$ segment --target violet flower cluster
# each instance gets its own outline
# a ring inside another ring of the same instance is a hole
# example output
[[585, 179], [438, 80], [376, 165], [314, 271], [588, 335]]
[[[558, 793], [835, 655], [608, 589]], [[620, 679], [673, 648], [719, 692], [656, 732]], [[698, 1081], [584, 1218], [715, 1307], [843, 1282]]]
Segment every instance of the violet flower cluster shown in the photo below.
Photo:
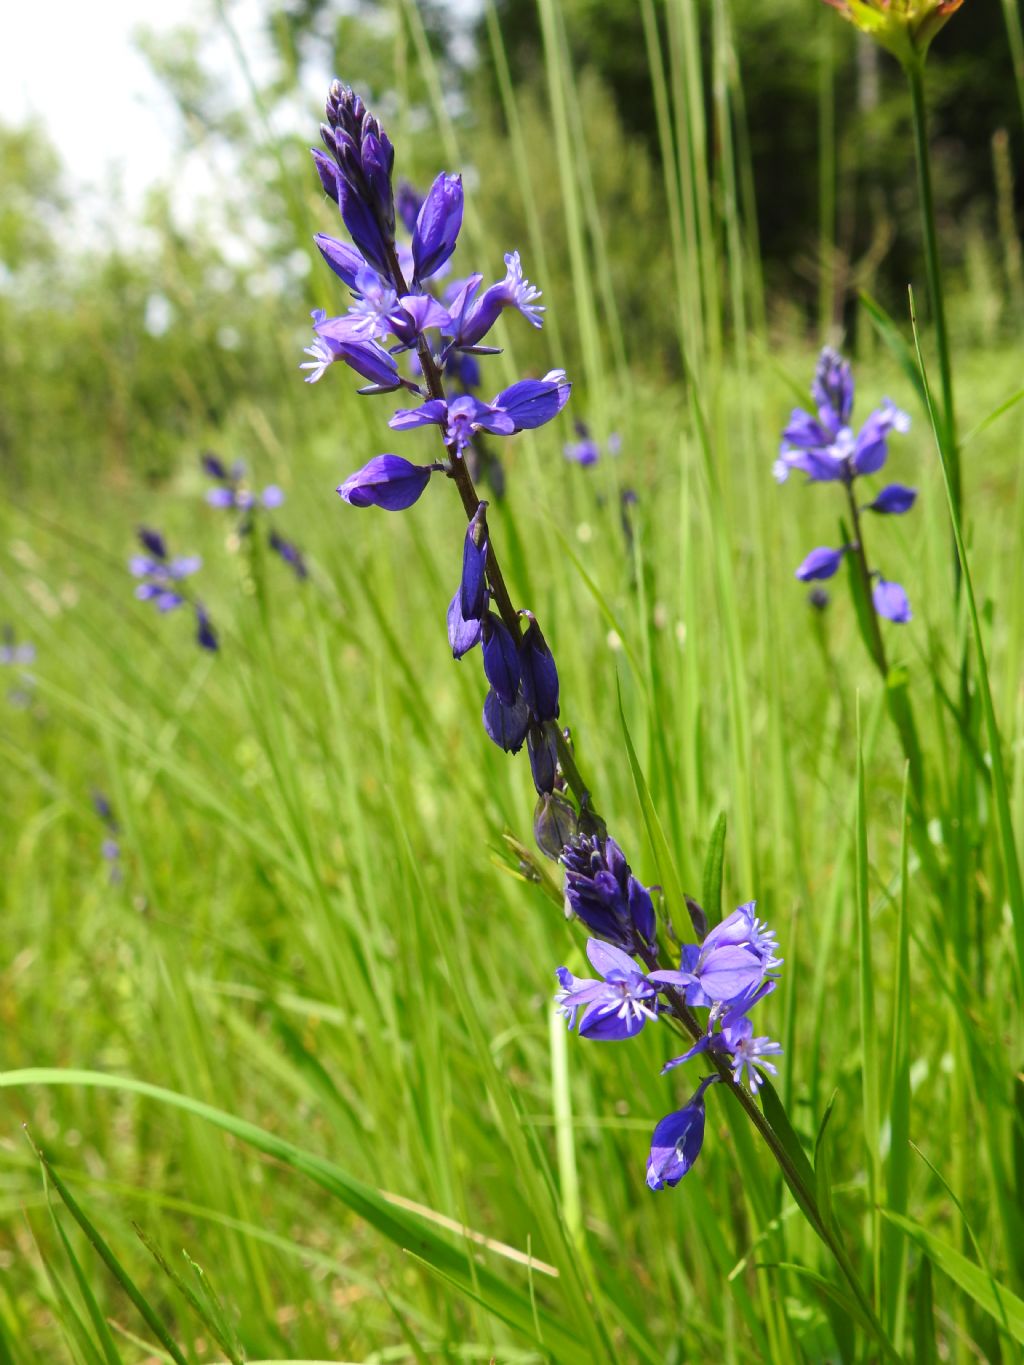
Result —
[[201, 568], [202, 560], [198, 555], [170, 557], [164, 538], [159, 532], [147, 527], [139, 527], [137, 534], [144, 553], [132, 556], [129, 561], [130, 573], [139, 580], [134, 593], [139, 600], [152, 602], [160, 613], [165, 614], [187, 605], [193, 610], [196, 624], [196, 642], [202, 648], [212, 652], [218, 649], [217, 638], [208, 614], [199, 599], [191, 595], [184, 583]]
[[[564, 866], [567, 907], [589, 929], [588, 957], [601, 979], [583, 980], [560, 968], [559, 1008], [585, 1038], [631, 1038], [649, 1022], [670, 1015], [693, 1035], [695, 1010], [708, 1010], [706, 1026], [691, 1049], [668, 1066], [706, 1053], [716, 1066], [686, 1105], [657, 1124], [648, 1165], [648, 1184], [655, 1189], [675, 1185], [692, 1165], [704, 1134], [704, 1092], [714, 1080], [744, 1077], [755, 1091], [779, 1046], [753, 1033], [748, 1012], [775, 986], [775, 939], [747, 905], [681, 952], [678, 968], [662, 968], [652, 890], [640, 883], [594, 810], [575, 764], [569, 734], [559, 727], [559, 675], [551, 650], [533, 613], [512, 606], [492, 544], [486, 504], [477, 498], [469, 461], [483, 437], [505, 437], [541, 426], [559, 415], [571, 392], [564, 369], [521, 380], [482, 401], [477, 357], [495, 353], [486, 338], [504, 312], [518, 312], [535, 328], [543, 323], [539, 291], [524, 278], [519, 252], [505, 254], [506, 275], [482, 290], [483, 276], [475, 273], [448, 284], [443, 296], [434, 290], [456, 249], [464, 210], [461, 177], [441, 173], [422, 202], [409, 187], [392, 190], [394, 149], [379, 122], [350, 89], [333, 83], [321, 134], [326, 151], [312, 151], [322, 185], [339, 210], [352, 244], [320, 233], [315, 240], [326, 262], [352, 294], [351, 306], [337, 317], [314, 311], [314, 340], [307, 350], [307, 382], [316, 382], [338, 361], [360, 376], [362, 395], [411, 395], [418, 401], [393, 413], [388, 426], [398, 432], [435, 427], [441, 439], [437, 460], [418, 465], [392, 452], [377, 454], [341, 484], [337, 492], [352, 507], [400, 511], [413, 506], [439, 472], [456, 484], [468, 521], [461, 548], [461, 573], [447, 612], [448, 641], [456, 660], [479, 648], [487, 690], [483, 706], [483, 726], [494, 743], [511, 754], [526, 746], [538, 798], [533, 829], [540, 849]], [[408, 244], [397, 237], [400, 224], [412, 235]]]
[[[664, 1064], [663, 1073], [704, 1054], [724, 1061], [736, 1085], [745, 1080], [755, 1094], [762, 1083], [762, 1070], [775, 1075], [776, 1068], [769, 1058], [782, 1052], [780, 1044], [754, 1032], [749, 1011], [775, 989], [780, 962], [775, 934], [757, 916], [755, 903], [746, 903], [692, 944], [682, 944], [678, 969], [658, 968], [657, 926], [651, 890], [637, 880], [614, 839], [578, 836], [563, 850], [567, 908], [594, 936], [587, 942], [586, 955], [599, 978], [577, 978], [564, 966], [556, 971], [560, 988], [555, 998], [560, 1011], [582, 1037], [610, 1042], [636, 1037], [647, 1024], [669, 1016], [686, 1025], [694, 1010], [708, 1010], [705, 1031], [687, 1051]], [[704, 1139], [704, 1091], [723, 1076], [717, 1071], [703, 1080], [685, 1106], [662, 1119], [653, 1131], [646, 1181], [652, 1190], [675, 1186], [692, 1167]], [[688, 906], [695, 927], [703, 928], [703, 912], [692, 902]]]
[[[906, 433], [911, 419], [888, 399], [870, 415], [856, 434], [850, 425], [854, 396], [854, 382], [850, 365], [833, 348], [823, 349], [811, 388], [817, 415], [795, 408], [782, 435], [781, 450], [773, 468], [777, 480], [783, 483], [794, 469], [804, 472], [810, 482], [838, 482], [846, 487], [853, 522], [854, 542], [837, 547], [815, 547], [794, 572], [804, 582], [830, 579], [837, 572], [846, 553], [864, 554], [859, 515], [863, 510], [890, 516], [907, 513], [914, 505], [917, 490], [895, 482], [885, 486], [868, 502], [859, 506], [854, 491], [855, 480], [878, 473], [886, 463], [890, 432]], [[872, 599], [877, 614], [899, 624], [911, 620], [910, 602], [902, 585], [884, 578], [878, 570], [866, 569], [873, 582]]]
[[[463, 216], [462, 177], [441, 172], [421, 203], [407, 186], [395, 197], [392, 187], [394, 151], [386, 134], [355, 93], [335, 81], [327, 100], [327, 122], [320, 130], [327, 153], [312, 151], [323, 187], [338, 206], [353, 245], [321, 233], [314, 239], [326, 262], [349, 289], [353, 300], [346, 313], [333, 317], [316, 309], [307, 380], [314, 383], [339, 360], [368, 382], [358, 392], [369, 395], [409, 393], [421, 401], [392, 413], [388, 425], [397, 433], [435, 427], [441, 439], [440, 460], [417, 465], [394, 453], [379, 453], [339, 485], [338, 492], [351, 507], [404, 511], [420, 498], [434, 474], [443, 472], [459, 484], [471, 518], [461, 548], [461, 576], [447, 613], [448, 641], [456, 660], [479, 646], [488, 689], [483, 708], [484, 730], [499, 747], [515, 754], [526, 744], [540, 800], [536, 824], [544, 847], [553, 858], [576, 829], [576, 811], [560, 791], [564, 783], [558, 769], [559, 682], [554, 658], [533, 614], [515, 611], [505, 594], [497, 601], [485, 503], [476, 499], [467, 460], [482, 436], [507, 437], [555, 419], [568, 400], [571, 388], [564, 370], [554, 369], [541, 378], [524, 378], [483, 401], [473, 391], [481, 383], [477, 357], [498, 353], [486, 338], [504, 312], [517, 312], [537, 329], [543, 324], [539, 290], [524, 277], [518, 251], [505, 254], [505, 276], [482, 290], [483, 276], [477, 272], [448, 284], [443, 300], [432, 290], [456, 249]], [[398, 221], [411, 230], [411, 243], [397, 240]], [[398, 360], [413, 352], [406, 374], [400, 371]]]
[[243, 461], [234, 461], [230, 467], [212, 452], [205, 452], [200, 457], [201, 466], [214, 485], [205, 493], [208, 505], [237, 513], [236, 533], [240, 538], [252, 534], [257, 517], [263, 517], [267, 523], [267, 544], [293, 571], [298, 579], [304, 580], [308, 575], [303, 555], [297, 546], [282, 536], [267, 515], [284, 504], [285, 495], [277, 485], [271, 484], [258, 493], [248, 485], [246, 467]]

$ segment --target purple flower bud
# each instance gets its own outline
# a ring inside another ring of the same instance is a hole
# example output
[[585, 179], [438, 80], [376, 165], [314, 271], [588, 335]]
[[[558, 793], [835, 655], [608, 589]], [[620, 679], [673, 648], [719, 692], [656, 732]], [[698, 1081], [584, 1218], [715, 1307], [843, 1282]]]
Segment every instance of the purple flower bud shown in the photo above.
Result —
[[381, 275], [387, 275], [389, 270], [388, 244], [372, 205], [356, 191], [348, 180], [339, 176], [339, 205], [344, 223], [354, 243], [368, 264]]
[[297, 547], [272, 529], [269, 535], [269, 544], [272, 550], [291, 566], [299, 580], [305, 580], [308, 576], [308, 571], [303, 556]]
[[447, 617], [448, 639], [454, 657], [457, 661], [478, 644], [482, 633], [482, 627], [479, 619], [466, 620], [462, 615], [460, 603], [460, 590], [456, 590], [448, 609]]
[[649, 891], [631, 872], [627, 882], [627, 895], [630, 917], [635, 928], [641, 937], [649, 943], [653, 943], [656, 936], [656, 918], [652, 898]]
[[415, 281], [420, 282], [430, 277], [450, 258], [455, 248], [463, 217], [463, 193], [461, 176], [441, 173], [437, 176], [418, 214], [412, 244]]
[[359, 272], [366, 268], [366, 262], [355, 248], [326, 234], [314, 235], [314, 240], [328, 266], [351, 289], [357, 289], [356, 278]]
[[558, 861], [564, 846], [577, 834], [577, 816], [573, 806], [562, 794], [555, 792], [541, 792], [537, 802], [534, 815], [534, 834], [536, 842], [542, 853], [553, 861]]
[[387, 453], [372, 458], [365, 466], [348, 477], [336, 490], [342, 498], [354, 507], [378, 506], [389, 511], [405, 510], [416, 502], [426, 487], [435, 466], [417, 466], [396, 455]]
[[501, 392], [493, 401], [493, 406], [507, 413], [515, 423], [514, 431], [536, 428], [551, 420], [562, 410], [569, 398], [571, 387], [564, 370], [558, 369], [549, 372], [542, 380], [530, 379], [519, 381]]
[[914, 505], [918, 491], [910, 487], [898, 484], [890, 484], [885, 487], [865, 509], [878, 513], [899, 515], [908, 512]]
[[486, 519], [486, 502], [481, 502], [467, 528], [464, 540], [462, 574], [460, 586], [460, 599], [461, 615], [465, 621], [478, 620], [483, 616], [486, 605], [486, 567], [488, 548], [488, 535]]
[[[549, 724], [542, 726], [531, 724], [527, 739], [527, 746], [535, 788], [540, 795], [554, 791], [557, 774], [558, 753], [557, 742], [554, 726]], [[568, 838], [559, 847], [556, 853], [549, 856], [557, 858]]]
[[507, 752], [518, 753], [525, 741], [530, 722], [529, 708], [521, 695], [516, 698], [514, 704], [506, 705], [493, 688], [488, 692], [483, 709], [483, 721], [485, 730], [494, 743]]
[[213, 452], [205, 451], [200, 456], [201, 465], [204, 471], [209, 477], [222, 482], [228, 481], [229, 477], [227, 469], [223, 463]]
[[505, 704], [510, 706], [515, 703], [520, 681], [520, 659], [516, 641], [500, 617], [489, 610], [482, 618], [482, 643], [484, 672], [490, 685]]
[[705, 1124], [704, 1091], [719, 1078], [716, 1074], [702, 1081], [692, 1098], [681, 1110], [668, 1115], [657, 1124], [652, 1137], [646, 1177], [649, 1188], [656, 1191], [677, 1185], [692, 1167], [700, 1152], [704, 1138]]
[[555, 661], [537, 622], [532, 613], [522, 612], [529, 622], [520, 643], [523, 691], [531, 710], [538, 720], [544, 721], [557, 719], [559, 712], [559, 682]]
[[219, 648], [217, 638], [208, 615], [202, 605], [197, 602], [195, 607], [197, 630], [196, 640], [200, 647], [215, 653]]
[[401, 181], [396, 189], [395, 200], [396, 212], [407, 233], [412, 235], [416, 228], [416, 220], [423, 202], [422, 197], [408, 181]]
[[818, 547], [811, 551], [795, 572], [795, 576], [801, 581], [822, 580], [830, 578], [838, 571], [847, 547], [832, 549], [825, 547]]
[[709, 926], [707, 916], [700, 904], [693, 897], [685, 896], [685, 903], [695, 935], [699, 943], [707, 936]]
[[852, 411], [854, 396], [854, 382], [850, 365], [834, 348], [825, 348], [821, 354], [812, 386], [812, 395], [821, 415], [822, 421], [827, 424], [832, 433], [848, 423]]
[[808, 595], [808, 603], [816, 612], [822, 612], [829, 606], [830, 598], [828, 592], [821, 588], [814, 588]]
[[320, 150], [313, 148], [311, 152], [322, 187], [327, 195], [337, 204], [340, 198], [341, 177], [335, 164]]
[[910, 606], [905, 590], [899, 583], [884, 580], [880, 575], [878, 581], [874, 586], [872, 596], [875, 609], [879, 615], [896, 623], [907, 623], [913, 618]]
[[160, 560], [166, 560], [168, 556], [166, 545], [163, 537], [159, 532], [141, 525], [137, 530], [137, 538], [142, 545], [151, 555]]

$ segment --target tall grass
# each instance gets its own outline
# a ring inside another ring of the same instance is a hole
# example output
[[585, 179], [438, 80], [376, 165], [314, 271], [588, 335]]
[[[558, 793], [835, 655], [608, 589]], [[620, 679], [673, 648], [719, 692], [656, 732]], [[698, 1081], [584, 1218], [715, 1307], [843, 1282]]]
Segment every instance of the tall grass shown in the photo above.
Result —
[[[253, 398], [221, 440], [288, 490], [285, 519], [313, 566], [305, 586], [205, 509], [191, 458], [159, 489], [58, 488], [3, 505], [2, 614], [39, 647], [28, 706], [5, 708], [0, 726], [5, 941], [0, 1360], [624, 1360], [1019, 1359], [1024, 1333], [1020, 1003], [1023, 919], [1015, 832], [1024, 813], [1020, 435], [1006, 402], [1020, 384], [1014, 355], [966, 353], [956, 363], [968, 520], [953, 519], [966, 593], [951, 593], [946, 471], [910, 326], [880, 322], [888, 346], [858, 376], [862, 405], [887, 392], [916, 417], [893, 462], [921, 491], [915, 516], [893, 531], [892, 572], [912, 589], [915, 622], [887, 632], [891, 675], [912, 703], [928, 784], [916, 799], [885, 693], [842, 592], [818, 618], [791, 575], [812, 536], [835, 533], [823, 504], [770, 484], [776, 434], [814, 362], [804, 347], [767, 335], [737, 49], [728, 4], [641, 6], [665, 180], [650, 191], [664, 225], [664, 303], [677, 339], [682, 380], [653, 380], [612, 283], [617, 268], [599, 189], [608, 149], [570, 59], [563, 7], [541, 0], [545, 152], [535, 145], [538, 94], [508, 80], [498, 19], [488, 21], [531, 268], [564, 302], [534, 350], [509, 328], [506, 372], [579, 355], [572, 409], [623, 434], [623, 454], [586, 472], [561, 459], [559, 425], [516, 439], [508, 460], [508, 497], [489, 512], [515, 598], [538, 611], [559, 661], [566, 717], [603, 812], [641, 877], [735, 904], [754, 897], [784, 944], [783, 986], [763, 1008], [765, 1027], [785, 1042], [778, 1092], [835, 1252], [816, 1236], [754, 1135], [712, 1090], [706, 1151], [679, 1189], [654, 1197], [642, 1183], [650, 1130], [690, 1089], [659, 1074], [669, 1035], [654, 1028], [627, 1046], [579, 1043], [550, 1022], [555, 966], [583, 961], [554, 880], [529, 881], [505, 835], [530, 843], [531, 782], [483, 737], [477, 671], [450, 661], [443, 628], [463, 535], [454, 500], [431, 495], [402, 519], [348, 512], [332, 494], [339, 478], [381, 448], [380, 414], [333, 377], [302, 395], [309, 418]], [[140, 520], [159, 522], [177, 548], [203, 551], [202, 592], [224, 637], [220, 657], [200, 657], [180, 619], [157, 620], [133, 600], [123, 563]], [[474, 147], [448, 113], [414, 4], [402, 5], [395, 80], [425, 82], [446, 161], [472, 160]], [[490, 166], [481, 156], [479, 205], [460, 251], [496, 265], [511, 246], [486, 213]], [[89, 791], [107, 792], [122, 828], [123, 881], [110, 882]], [[327, 212], [303, 179], [291, 191], [296, 234]], [[965, 718], [958, 665], [969, 643], [980, 694]], [[623, 535], [619, 492], [636, 488], [632, 538]], [[881, 1329], [875, 1333], [838, 1267], [845, 1262]]]

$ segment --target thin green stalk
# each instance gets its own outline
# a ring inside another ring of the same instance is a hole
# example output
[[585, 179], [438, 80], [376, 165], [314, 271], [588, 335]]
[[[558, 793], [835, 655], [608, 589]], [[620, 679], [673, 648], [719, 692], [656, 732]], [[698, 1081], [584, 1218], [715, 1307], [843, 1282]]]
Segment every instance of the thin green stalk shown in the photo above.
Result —
[[[950, 351], [946, 319], [936, 227], [936, 219], [932, 184], [923, 75], [924, 71], [923, 58], [917, 58], [905, 64], [911, 99], [928, 291], [938, 354], [942, 400], [942, 419], [941, 428], [953, 499], [958, 519], [962, 519], [962, 483], [957, 439]], [[959, 558], [954, 554], [956, 581], [959, 593], [960, 573]]]

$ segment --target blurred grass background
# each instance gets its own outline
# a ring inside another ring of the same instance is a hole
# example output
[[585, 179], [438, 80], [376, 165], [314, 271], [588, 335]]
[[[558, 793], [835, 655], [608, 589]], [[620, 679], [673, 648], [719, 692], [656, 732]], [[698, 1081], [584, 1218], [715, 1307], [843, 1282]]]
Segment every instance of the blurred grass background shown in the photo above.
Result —
[[[698, 1169], [671, 1195], [652, 1197], [642, 1183], [650, 1130], [690, 1089], [657, 1073], [675, 1041], [654, 1028], [627, 1048], [578, 1044], [549, 1023], [555, 965], [581, 966], [580, 942], [542, 891], [518, 877], [503, 831], [529, 842], [532, 790], [525, 762], [510, 763], [482, 735], [476, 665], [450, 663], [443, 623], [461, 555], [458, 505], [440, 486], [404, 517], [352, 512], [333, 495], [339, 479], [383, 448], [421, 459], [422, 442], [384, 432], [388, 404], [354, 397], [343, 375], [300, 385], [308, 308], [344, 303], [309, 239], [335, 225], [307, 163], [322, 92], [307, 73], [331, 69], [366, 93], [396, 141], [399, 174], [422, 186], [442, 167], [466, 171], [469, 211], [455, 266], [498, 277], [503, 251], [518, 247], [549, 308], [543, 333], [507, 325], [493, 386], [564, 363], [576, 383], [569, 413], [622, 438], [622, 454], [584, 471], [561, 458], [569, 420], [506, 444], [508, 494], [489, 514], [516, 600], [537, 611], [560, 664], [566, 719], [610, 827], [645, 882], [659, 877], [624, 748], [617, 694], [685, 885], [698, 892], [711, 829], [726, 816], [725, 906], [754, 897], [782, 939], [787, 968], [761, 1025], [787, 1046], [778, 1088], [809, 1148], [832, 1097], [831, 1196], [852, 1253], [906, 1359], [1020, 1359], [1022, 1289], [1020, 991], [984, 756], [971, 763], [952, 717], [964, 626], [953, 597], [946, 506], [932, 437], [910, 381], [874, 329], [857, 291], [879, 297], [907, 337], [905, 284], [921, 281], [908, 116], [897, 69], [811, 0], [488, 5], [477, 20], [404, 1], [386, 9], [267, 8], [278, 69], [232, 109], [194, 34], [150, 49], [197, 154], [231, 161], [217, 220], [180, 229], [166, 193], [154, 191], [136, 245], [76, 250], [63, 234], [61, 156], [35, 127], [2, 130], [0, 619], [38, 648], [31, 681], [0, 713], [3, 1069], [60, 1068], [134, 1078], [201, 1100], [428, 1212], [412, 1220], [464, 1256], [460, 1269], [348, 1187], [330, 1202], [294, 1154], [252, 1146], [140, 1094], [77, 1083], [7, 1088], [0, 1144], [0, 1361], [177, 1359], [126, 1296], [129, 1273], [186, 1360], [870, 1360], [841, 1301], [811, 1277], [831, 1272], [767, 1160], [709, 1098], [709, 1138]], [[1024, 803], [1021, 409], [986, 420], [1022, 386], [1016, 14], [970, 1], [938, 40], [930, 66], [942, 239], [949, 279], [972, 562], [1018, 827]], [[860, 417], [887, 394], [914, 415], [886, 473], [921, 490], [912, 516], [870, 528], [874, 558], [909, 589], [916, 620], [887, 638], [908, 673], [928, 769], [930, 838], [946, 880], [937, 892], [912, 853], [901, 876], [903, 762], [841, 583], [819, 616], [791, 572], [811, 544], [834, 542], [837, 510], [826, 493], [771, 481], [778, 433], [827, 339], [856, 354]], [[132, 599], [125, 561], [140, 521], [205, 559], [199, 588], [223, 636], [219, 657], [199, 656], [185, 620], [158, 618]], [[280, 524], [310, 559], [309, 583], [235, 538], [203, 497], [203, 447], [286, 489]], [[859, 948], [854, 853], [858, 706], [865, 764], [871, 960]], [[103, 1265], [40, 1173], [22, 1120], [111, 1248], [122, 1277]], [[193, 1286], [181, 1248], [203, 1267], [223, 1308], [196, 1312], [134, 1234], [133, 1220]], [[107, 793], [121, 827], [123, 880], [111, 883], [90, 791]], [[980, 1268], [980, 1281], [876, 1215], [877, 1170], [887, 1207]], [[862, 1127], [863, 1058], [878, 1056], [884, 1120], [876, 1142]], [[869, 975], [878, 1025], [866, 1051], [857, 1008]], [[308, 111], [309, 135], [273, 132], [295, 104]], [[441, 1217], [497, 1243], [485, 1250], [443, 1230]], [[621, 491], [638, 494], [624, 535]]]

